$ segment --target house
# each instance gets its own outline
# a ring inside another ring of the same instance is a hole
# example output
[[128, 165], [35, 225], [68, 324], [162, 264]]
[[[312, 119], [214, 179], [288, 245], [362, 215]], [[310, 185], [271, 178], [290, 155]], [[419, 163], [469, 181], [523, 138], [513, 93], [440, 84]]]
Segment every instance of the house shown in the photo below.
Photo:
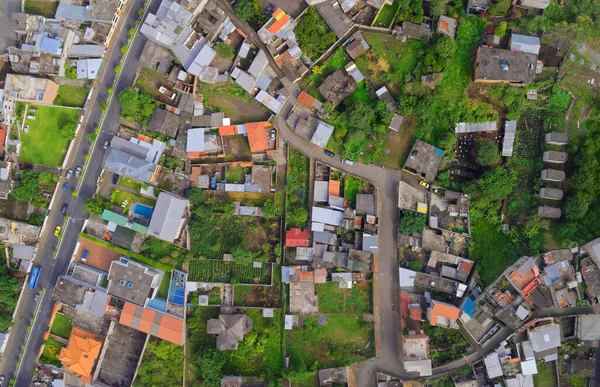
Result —
[[331, 368], [320, 370], [318, 371], [319, 383], [319, 387], [325, 387], [343, 385], [347, 385], [348, 381], [346, 367], [341, 367], [339, 368]]
[[420, 333], [413, 333], [415, 334], [402, 335], [402, 348], [404, 355], [404, 365], [407, 372], [418, 372], [420, 376], [430, 376], [432, 373], [432, 367], [429, 352], [429, 338], [427, 335]]
[[403, 41], [404, 41], [408, 38], [427, 41], [430, 39], [433, 34], [429, 25], [423, 23], [421, 24], [417, 24], [405, 21], [403, 21], [401, 27], [397, 25], [394, 29], [394, 33]]
[[588, 253], [596, 265], [600, 265], [600, 238], [596, 238], [585, 245], [585, 249]]
[[549, 163], [563, 164], [567, 162], [568, 156], [566, 152], [554, 151], [545, 151], [543, 154], [543, 161]]
[[402, 124], [404, 121], [404, 117], [397, 114], [394, 114], [392, 120], [389, 125], [388, 129], [395, 130], [393, 131], [399, 132], [400, 129]]
[[[516, 374], [514, 378], [505, 378], [506, 386], [507, 387], [534, 387], [534, 380], [532, 374], [525, 374], [525, 372], [521, 373]], [[537, 371], [537, 366], [536, 369]]]
[[538, 9], [546, 9], [550, 4], [550, 0], [520, 0], [520, 4], [522, 7]]
[[135, 305], [130, 302], [125, 302], [119, 317], [119, 323], [147, 334], [150, 334], [159, 338], [181, 346], [184, 342], [184, 323], [182, 319], [156, 310]]
[[560, 170], [548, 168], [541, 171], [541, 179], [547, 181], [560, 182], [564, 181], [565, 177], [565, 172]]
[[272, 95], [261, 89], [255, 97], [255, 99], [270, 110], [276, 114], [278, 114], [281, 109], [286, 98], [285, 96], [280, 96], [276, 98]]
[[316, 129], [311, 138], [311, 142], [316, 145], [320, 147], [325, 148], [335, 128], [331, 125], [322, 121], [318, 120], [318, 124]]
[[174, 139], [177, 135], [180, 123], [180, 116], [172, 112], [162, 109], [155, 107], [148, 123], [148, 130]]
[[298, 102], [305, 106], [310, 108], [312, 109], [319, 110], [321, 109], [323, 104], [319, 100], [303, 91], [302, 90], [300, 94], [298, 97]]
[[196, 115], [192, 117], [192, 121], [191, 123], [192, 127], [205, 127], [216, 128], [220, 127], [224, 125], [224, 121], [226, 121], [225, 114], [222, 112], [215, 112], [215, 113]]
[[547, 144], [554, 145], [560, 145], [558, 146], [566, 145], [568, 142], [568, 134], [566, 133], [552, 132], [545, 134], [545, 141]]
[[499, 377], [503, 375], [502, 367], [500, 363], [498, 352], [494, 352], [484, 358], [484, 362], [486, 369], [487, 375], [489, 379], [493, 379]]
[[307, 247], [310, 245], [309, 236], [309, 230], [305, 229], [303, 230], [299, 228], [292, 228], [286, 231], [286, 247]]
[[187, 130], [187, 140], [186, 151], [189, 158], [196, 158], [208, 155], [213, 155], [218, 153], [219, 149], [217, 142], [216, 136], [211, 134], [204, 128], [192, 128]]
[[591, 258], [584, 258], [581, 263], [581, 272], [583, 279], [585, 283], [585, 287], [587, 296], [593, 299], [597, 300], [600, 295], [600, 270], [596, 264], [592, 262]]
[[159, 282], [159, 274], [152, 269], [139, 263], [130, 260], [129, 258], [123, 256], [116, 260], [111, 262], [108, 277], [107, 293], [110, 295], [140, 306], [145, 306], [147, 301], [154, 298], [158, 290]]
[[432, 300], [430, 305], [427, 311], [427, 318], [432, 326], [440, 326], [442, 327], [458, 329], [457, 320], [460, 314], [460, 309], [450, 304], [438, 301]]
[[541, 42], [539, 37], [535, 36], [529, 36], [512, 33], [510, 40], [510, 50], [515, 51], [528, 53], [538, 55], [541, 47]]
[[261, 153], [269, 150], [269, 146], [268, 133], [272, 127], [271, 123], [265, 121], [261, 122], [249, 123], [245, 124], [246, 132], [251, 152], [254, 153]]
[[467, 133], [488, 132], [493, 131], [497, 131], [497, 123], [494, 121], [490, 121], [486, 122], [476, 123], [471, 123], [461, 122], [457, 123], [455, 127], [455, 133], [460, 134]]
[[379, 236], [370, 234], [364, 233], [363, 234], [362, 252], [368, 252], [372, 254], [377, 254], [378, 250], [378, 237]]
[[273, 13], [271, 19], [268, 20], [258, 32], [258, 34], [263, 43], [268, 43], [271, 39], [275, 37], [281, 38], [285, 38], [293, 31], [292, 25], [293, 19], [288, 15], [280, 8], [277, 8]]
[[58, 85], [54, 82], [48, 79], [42, 78], [36, 78], [30, 75], [12, 74], [7, 74], [4, 87], [4, 94], [5, 102], [27, 102], [31, 103], [52, 105], [58, 93]]
[[348, 54], [353, 60], [359, 57], [363, 54], [370, 49], [370, 47], [359, 30], [355, 31], [345, 43], [345, 48]]
[[69, 339], [68, 345], [60, 350], [58, 358], [63, 364], [63, 367], [79, 377], [84, 381], [92, 382], [93, 370], [100, 353], [102, 347], [102, 343], [96, 335], [73, 326]]
[[517, 121], [511, 120], [507, 120], [505, 124], [504, 138], [503, 140], [502, 157], [512, 157], [513, 153], [514, 142], [516, 133], [517, 125]]
[[474, 78], [475, 82], [498, 83], [505, 83], [521, 85], [526, 84], [532, 81], [536, 75], [538, 63], [536, 54], [506, 50], [482, 46], [477, 50]]
[[562, 213], [560, 208], [557, 208], [549, 206], [543, 205], [545, 206], [539, 206], [538, 209], [538, 216], [546, 218], [554, 219], [558, 219], [560, 218]]
[[600, 315], [596, 314], [592, 315], [580, 315], [576, 316], [575, 325], [575, 335], [579, 340], [586, 341], [595, 341], [600, 340]]
[[320, 93], [324, 98], [332, 103], [334, 107], [340, 104], [343, 100], [354, 92], [357, 86], [355, 81], [350, 76], [346, 75], [343, 69], [339, 69], [325, 79], [318, 89]]
[[437, 30], [438, 33], [446, 35], [454, 39], [456, 33], [457, 25], [458, 24], [456, 19], [448, 17], [444, 15], [441, 15], [438, 21]]
[[561, 200], [563, 197], [563, 191], [560, 189], [553, 188], [547, 187], [541, 187], [539, 193], [539, 197], [542, 199], [557, 200]]
[[[77, 310], [92, 314], [98, 317], [102, 317], [104, 313], [109, 300], [109, 295], [99, 288], [95, 288], [91, 285], [75, 279], [72, 276], [66, 275], [59, 277], [52, 293], [52, 298], [61, 303]], [[104, 278], [104, 274], [102, 271], [102, 275], [96, 278]], [[85, 270], [91, 270], [91, 268], [85, 267]]]
[[353, 24], [352, 20], [344, 13], [340, 6], [338, 1], [310, 0], [306, 0], [309, 5], [315, 5], [315, 8], [325, 21], [326, 23], [336, 35], [337, 39], [342, 39], [351, 28], [352, 28]]
[[376, 196], [372, 194], [357, 194], [356, 201], [356, 212], [361, 214], [370, 215], [376, 216], [377, 212], [376, 211]]
[[238, 314], [232, 315], [220, 314], [218, 319], [211, 319], [207, 321], [207, 333], [217, 335], [216, 345], [218, 350], [237, 350], [239, 342], [243, 340], [244, 336], [252, 331], [253, 327], [253, 322], [251, 318], [243, 314]]
[[428, 183], [432, 183], [436, 176], [444, 154], [444, 151], [429, 144], [417, 139], [402, 169], [421, 178]]
[[185, 223], [185, 216], [187, 209], [188, 201], [171, 193], [164, 192], [160, 192], [148, 228], [148, 234], [171, 243], [179, 237]]
[[90, 23], [94, 22], [99, 23], [112, 24], [116, 24], [117, 21], [126, 2], [118, 0], [90, 0], [89, 5], [83, 5], [80, 3], [70, 0], [60, 0], [56, 11], [55, 18], [59, 20], [69, 20]]
[[536, 355], [536, 358], [545, 358], [546, 361], [556, 360], [556, 350], [561, 344], [561, 340], [562, 332], [560, 324], [550, 324], [528, 329], [527, 333], [528, 339], [531, 342], [533, 351]]
[[154, 182], [161, 169], [161, 167], [154, 163], [117, 149], [110, 147], [104, 163], [104, 169], [108, 170], [114, 173], [145, 183], [149, 183]]
[[328, 203], [328, 188], [329, 182], [327, 181], [320, 181], [318, 180], [314, 182], [313, 202], [326, 203]]

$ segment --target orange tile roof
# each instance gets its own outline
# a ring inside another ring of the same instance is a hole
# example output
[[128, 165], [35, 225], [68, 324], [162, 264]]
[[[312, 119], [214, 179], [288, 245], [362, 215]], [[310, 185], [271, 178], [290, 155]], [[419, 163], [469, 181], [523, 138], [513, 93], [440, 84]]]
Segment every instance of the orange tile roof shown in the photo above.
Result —
[[413, 307], [409, 308], [409, 313], [410, 319], [417, 321], [421, 320], [422, 311], [420, 307]]
[[309, 229], [303, 230], [299, 228], [293, 228], [286, 231], [286, 247], [298, 247], [296, 246], [307, 247], [309, 244]]
[[[148, 308], [142, 308], [133, 304], [126, 302], [121, 312], [119, 323], [149, 334], [151, 332], [156, 332], [155, 336], [162, 339], [166, 340], [178, 345], [183, 345], [183, 320], [174, 317]], [[140, 318], [134, 317], [139, 308], [143, 310]]]
[[449, 26], [448, 22], [442, 21], [440, 24], [440, 29], [443, 30], [448, 31]]
[[458, 308], [452, 305], [440, 302], [436, 302], [434, 301], [431, 309], [430, 316], [430, 322], [432, 326], [435, 326], [436, 324], [437, 317], [444, 317], [448, 319], [455, 320], [458, 318], [460, 311]]
[[405, 317], [409, 317], [409, 311], [410, 295], [407, 293], [401, 292], [400, 295], [400, 305], [401, 315]]
[[326, 282], [327, 274], [327, 270], [324, 268], [314, 269], [314, 282], [317, 283], [324, 283]]
[[248, 36], [239, 28], [236, 29], [236, 30], [242, 37], [246, 38]]
[[336, 196], [340, 196], [340, 188], [341, 182], [338, 180], [329, 180], [328, 193], [330, 195]]
[[0, 154], [3, 150], [4, 144], [6, 136], [6, 129], [2, 128], [0, 128]]
[[265, 151], [269, 148], [267, 136], [265, 129], [272, 125], [268, 122], [256, 122], [254, 123], [249, 123], [245, 124], [246, 130], [251, 152], [253, 153]]
[[[279, 14], [279, 19], [276, 18], [275, 22], [268, 27], [267, 29], [270, 33], [275, 34], [279, 31], [280, 31], [283, 26], [290, 20], [290, 17], [286, 14], [284, 13], [283, 15]], [[277, 11], [279, 11], [284, 12], [279, 9], [274, 13], [274, 16]]]
[[99, 355], [102, 344], [100, 341], [93, 339], [94, 335], [79, 329], [73, 327], [67, 348], [63, 347], [59, 355], [59, 360], [63, 363], [66, 368], [75, 374], [82, 377], [89, 377], [92, 373], [95, 362]]
[[474, 262], [472, 261], [462, 260], [458, 268], [458, 271], [464, 271], [468, 273], [470, 272], [474, 264]]
[[221, 136], [235, 135], [239, 134], [238, 130], [236, 125], [229, 125], [227, 126], [222, 126], [218, 127], [220, 137]]
[[314, 282], [314, 277], [312, 272], [307, 272], [309, 271], [303, 272], [305, 271], [301, 272], [300, 273], [300, 282]]
[[275, 10], [272, 15], [276, 20], [278, 20], [284, 16], [286, 16], [286, 13], [280, 8], [279, 8]]
[[308, 107], [312, 107], [313, 105], [316, 100], [314, 97], [303, 91], [299, 94], [298, 101]]

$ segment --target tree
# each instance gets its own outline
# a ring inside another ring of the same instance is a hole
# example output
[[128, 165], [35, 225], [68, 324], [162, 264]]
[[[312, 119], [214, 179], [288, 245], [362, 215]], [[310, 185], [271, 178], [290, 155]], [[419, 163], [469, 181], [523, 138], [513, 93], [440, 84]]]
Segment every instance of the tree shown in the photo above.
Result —
[[509, 9], [511, 5], [511, 0], [496, 0], [488, 9], [488, 13], [493, 16], [503, 16], [507, 14]]
[[292, 210], [287, 213], [287, 219], [289, 224], [298, 227], [303, 227], [306, 223], [308, 219], [308, 211], [303, 207], [299, 206], [292, 209]]
[[60, 131], [62, 137], [66, 138], [68, 140], [72, 140], [75, 138], [76, 134], [76, 122], [69, 122], [62, 127]]
[[148, 95], [144, 93], [138, 93], [133, 87], [127, 87], [120, 92], [118, 96], [119, 101], [122, 111], [122, 117], [127, 120], [137, 122], [145, 127], [151, 115], [154, 108], [154, 104]]
[[431, 3], [431, 14], [436, 17], [440, 16], [444, 13], [448, 0], [432, 0]]
[[218, 56], [224, 59], [228, 59], [231, 60], [235, 58], [233, 47], [226, 43], [222, 42], [215, 45], [214, 48]]
[[503, 37], [506, 33], [507, 27], [507, 23], [504, 21], [501, 21], [495, 28], [493, 34], [498, 37]]
[[264, 10], [259, 0], [239, 0], [233, 7], [234, 12], [243, 20], [248, 22], [254, 27], [264, 24], [264, 17], [263, 19]]
[[263, 207], [263, 216], [267, 219], [279, 216], [279, 211], [276, 204], [273, 200], [269, 199], [264, 202]]
[[331, 30], [313, 6], [310, 6], [305, 14], [300, 18], [294, 31], [299, 45], [305, 55], [306, 55], [313, 60], [315, 60], [330, 46], [337, 40], [335, 33]]
[[182, 380], [184, 367], [184, 352], [182, 347], [167, 341], [152, 338], [148, 343], [133, 386], [139, 386], [168, 387], [172, 386], [174, 380]]
[[40, 173], [39, 174], [39, 184], [46, 185], [53, 185], [57, 183], [59, 179], [59, 175], [48, 172], [42, 172]]
[[492, 166], [497, 164], [501, 161], [501, 157], [498, 151], [498, 147], [493, 141], [485, 139], [480, 142], [478, 151], [476, 159], [477, 163], [483, 166]]
[[478, 183], [481, 190], [490, 200], [502, 200], [512, 193], [516, 187], [516, 177], [514, 173], [510, 173], [505, 169], [501, 167], [497, 167], [492, 170], [484, 173]]
[[216, 387], [220, 386], [220, 381], [223, 375], [222, 369], [225, 364], [225, 358], [221, 352], [212, 348], [202, 349], [200, 354], [196, 354], [197, 369], [199, 370], [200, 376], [208, 387]]
[[104, 210], [110, 208], [110, 202], [98, 196], [91, 198], [87, 199], [84, 205], [84, 211], [94, 215], [101, 215]]
[[35, 198], [39, 196], [39, 175], [34, 171], [29, 170], [20, 172], [19, 177], [19, 181], [14, 187], [12, 191], [12, 195], [19, 201], [24, 201], [31, 202]]
[[435, 45], [435, 51], [438, 56], [442, 58], [449, 58], [453, 57], [455, 53], [457, 48], [457, 44], [455, 40], [447, 36], [444, 36], [439, 39]]
[[575, 194], [568, 198], [564, 209], [566, 218], [571, 221], [576, 221], [581, 219], [587, 214], [591, 201], [584, 193], [580, 192], [576, 192]]
[[188, 198], [191, 206], [194, 207], [199, 206], [203, 203], [203, 199], [204, 191], [201, 189], [196, 187], [192, 187], [188, 192]]
[[406, 210], [402, 210], [401, 215], [399, 219], [399, 233], [408, 236], [416, 232], [421, 232], [426, 222], [426, 215], [415, 211]]

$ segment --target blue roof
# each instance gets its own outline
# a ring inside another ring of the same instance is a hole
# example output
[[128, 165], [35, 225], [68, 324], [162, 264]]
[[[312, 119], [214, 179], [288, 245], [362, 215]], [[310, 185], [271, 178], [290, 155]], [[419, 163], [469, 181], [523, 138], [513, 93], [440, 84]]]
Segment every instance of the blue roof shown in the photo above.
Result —
[[467, 313], [472, 318], [475, 311], [475, 303], [472, 299], [468, 297], [465, 302], [463, 306], [463, 312]]
[[434, 147], [434, 153], [440, 155], [440, 156], [444, 156], [445, 152], [443, 150], [436, 147], [435, 149]]
[[62, 51], [60, 48], [61, 40], [45, 37], [43, 37], [41, 41], [40, 49], [43, 51], [47, 52], [54, 55], [60, 55]]

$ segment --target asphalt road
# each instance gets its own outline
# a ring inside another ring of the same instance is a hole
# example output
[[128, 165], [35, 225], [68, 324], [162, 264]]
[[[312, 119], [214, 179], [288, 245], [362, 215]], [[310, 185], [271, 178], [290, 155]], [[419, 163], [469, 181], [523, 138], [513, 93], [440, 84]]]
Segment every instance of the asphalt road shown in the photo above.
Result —
[[4, 15], [0, 19], [0, 55], [7, 53], [7, 49], [15, 44], [16, 40], [16, 34], [13, 30], [13, 26], [11, 20], [11, 14], [17, 12], [21, 12], [21, 0], [0, 0], [0, 15], [3, 11]]
[[[53, 304], [51, 298], [53, 289], [59, 276], [65, 274], [74, 251], [77, 240], [87, 214], [83, 210], [84, 202], [95, 193], [105, 154], [103, 143], [117, 133], [120, 117], [120, 109], [117, 98], [113, 98], [108, 107], [95, 148], [92, 153], [77, 198], [72, 197], [72, 193], [78, 182], [72, 177], [68, 191], [58, 192], [49, 215], [48, 225], [41, 239], [41, 248], [36, 258], [35, 265], [40, 265], [42, 269], [37, 288], [33, 291], [27, 288], [15, 321], [7, 347], [0, 363], [0, 375], [4, 375], [7, 380], [16, 377], [15, 386], [27, 386], [31, 380], [36, 364], [37, 354], [42, 344]], [[120, 47], [126, 44], [129, 37], [128, 30], [134, 27], [138, 9], [144, 6], [144, 0], [133, 0], [127, 6], [126, 15], [115, 37], [113, 45], [115, 49], [106, 54], [102, 67], [105, 72], [96, 85], [87, 108], [88, 112], [86, 127], [79, 134], [67, 165], [69, 169], [85, 163], [84, 155], [90, 153], [90, 146], [85, 137], [100, 125], [102, 114], [100, 102], [108, 97], [108, 88], [112, 86], [116, 76], [113, 70], [122, 58]], [[136, 36], [130, 48], [115, 90], [115, 95], [124, 88], [131, 85], [135, 79], [138, 62], [146, 40], [140, 36]], [[33, 301], [33, 295], [41, 289], [46, 290], [40, 300], [40, 305], [23, 358], [19, 374], [15, 376], [16, 366], [22, 346], [25, 340], [29, 318], [33, 317], [36, 306]], [[63, 228], [62, 241], [55, 259], [52, 254], [58, 242], [53, 235], [55, 225], [63, 224], [63, 217], [59, 210], [63, 203], [68, 203], [69, 222]], [[160, 0], [151, 0], [150, 11], [157, 11]]]

